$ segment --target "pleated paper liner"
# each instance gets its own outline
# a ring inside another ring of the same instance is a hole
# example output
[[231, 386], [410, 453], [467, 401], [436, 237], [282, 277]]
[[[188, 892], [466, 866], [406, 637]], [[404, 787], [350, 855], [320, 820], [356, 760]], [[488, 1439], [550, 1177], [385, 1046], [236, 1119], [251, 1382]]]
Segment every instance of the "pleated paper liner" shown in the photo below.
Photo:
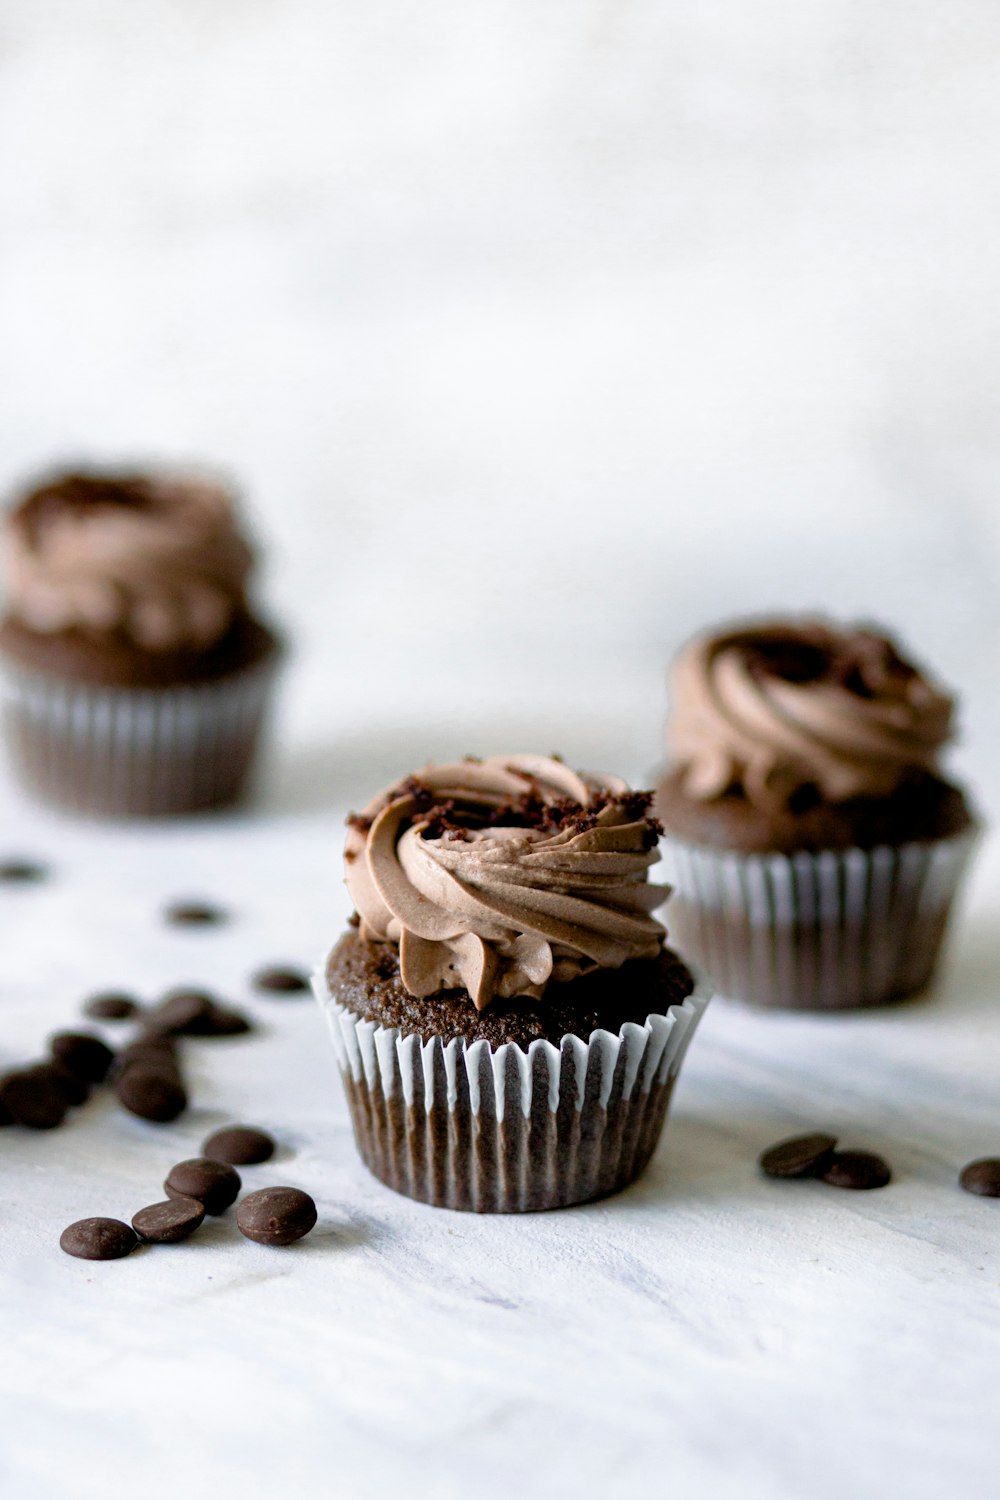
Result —
[[15, 772], [30, 791], [45, 802], [85, 814], [119, 817], [153, 817], [225, 806], [239, 800], [246, 791], [280, 656], [276, 651], [265, 660], [214, 681], [173, 687], [123, 688], [68, 682], [5, 664], [1, 675], [4, 737]]
[[568, 1206], [619, 1191], [641, 1174], [657, 1144], [682, 1060], [711, 992], [699, 976], [693, 994], [661, 1015], [650, 1015], [644, 1024], [626, 1023], [617, 1035], [598, 1029], [587, 1042], [568, 1034], [558, 1047], [539, 1038], [525, 1051], [512, 1042], [491, 1051], [488, 1042], [427, 1040], [359, 1019], [333, 998], [323, 967], [314, 978], [315, 992], [328, 1023], [347, 1094], [358, 1149], [373, 1174], [396, 1191], [433, 1205], [477, 1212], [523, 1212]]
[[824, 1011], [876, 1006], [901, 1000], [925, 988], [934, 974], [953, 903], [979, 835], [974, 826], [948, 838], [890, 846], [787, 855], [731, 853], [666, 837], [662, 844], [666, 876], [675, 889], [669, 907], [670, 940], [704, 966], [719, 995], [758, 1006]]

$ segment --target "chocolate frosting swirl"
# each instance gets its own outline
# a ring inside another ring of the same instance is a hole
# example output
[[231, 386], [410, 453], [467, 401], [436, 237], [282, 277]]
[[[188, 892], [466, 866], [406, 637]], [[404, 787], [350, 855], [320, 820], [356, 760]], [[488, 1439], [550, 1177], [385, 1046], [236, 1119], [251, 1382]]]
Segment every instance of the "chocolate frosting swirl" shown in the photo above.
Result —
[[9, 614], [36, 632], [55, 633], [73, 629], [99, 634], [118, 633], [149, 652], [205, 647], [219, 640], [245, 605], [245, 587], [254, 557], [236, 526], [231, 499], [223, 488], [199, 479], [81, 474], [63, 476], [29, 494], [8, 516], [4, 536]]
[[668, 745], [682, 772], [685, 791], [700, 800], [710, 800], [739, 785], [751, 801], [764, 809], [785, 806], [797, 790], [810, 785], [831, 802], [891, 794], [909, 774], [935, 771], [941, 749], [951, 735], [953, 701], [899, 653], [890, 639], [867, 629], [840, 629], [824, 621], [807, 620], [797, 624], [761, 623], [697, 638], [680, 654], [675, 667]]
[[549, 982], [569, 980], [593, 968], [616, 968], [630, 959], [656, 957], [666, 931], [650, 914], [665, 898], [668, 888], [648, 883], [648, 869], [657, 859], [658, 825], [647, 814], [650, 795], [631, 793], [619, 779], [578, 775], [555, 759], [520, 755], [426, 767], [409, 780], [380, 794], [360, 816], [351, 817], [346, 846], [346, 882], [360, 917], [362, 938], [398, 944], [403, 985], [416, 997], [465, 986], [480, 1011], [496, 998], [540, 997]]

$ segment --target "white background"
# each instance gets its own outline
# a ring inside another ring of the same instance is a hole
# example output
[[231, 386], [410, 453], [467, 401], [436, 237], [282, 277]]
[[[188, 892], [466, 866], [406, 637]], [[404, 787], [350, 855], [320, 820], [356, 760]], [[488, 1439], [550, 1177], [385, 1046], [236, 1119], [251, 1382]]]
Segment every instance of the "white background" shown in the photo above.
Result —
[[[1000, 16], [989, 0], [861, 0], [386, 4], [379, 0], [6, 0], [0, 7], [0, 482], [7, 489], [59, 459], [206, 461], [239, 479], [268, 556], [260, 587], [295, 643], [262, 818], [140, 833], [62, 825], [0, 790], [4, 842], [53, 859], [60, 879], [0, 909], [5, 960], [0, 1061], [25, 1055], [90, 986], [115, 978], [150, 993], [182, 976], [236, 988], [257, 961], [318, 953], [345, 916], [338, 861], [343, 811], [428, 756], [530, 747], [646, 780], [660, 755], [666, 659], [693, 627], [747, 610], [809, 608], [888, 621], [961, 692], [964, 737], [956, 759], [988, 813], [999, 805], [1000, 504], [998, 497]], [[205, 1109], [261, 1117], [298, 1142], [287, 1169], [319, 1196], [327, 1230], [284, 1261], [211, 1232], [208, 1248], [82, 1271], [51, 1247], [76, 1212], [132, 1210], [138, 1185], [198, 1142], [201, 1114], [163, 1138], [98, 1109], [53, 1139], [3, 1135], [0, 1240], [12, 1248], [7, 1305], [17, 1331], [2, 1373], [19, 1415], [0, 1447], [20, 1495], [97, 1494], [101, 1456], [135, 1484], [148, 1461], [211, 1492], [275, 1493], [280, 1474], [344, 1494], [605, 1493], [654, 1482], [678, 1495], [786, 1496], [985, 1493], [999, 1320], [995, 1207], [958, 1197], [953, 1168], [997, 1141], [993, 931], [1000, 874], [987, 846], [950, 982], [936, 1007], [839, 1024], [709, 1014], [652, 1176], [618, 1204], [532, 1222], [470, 1222], [397, 1203], [362, 1177], [308, 1005], [204, 1071]], [[784, 1128], [823, 1119], [888, 1150], [902, 1181], [872, 1198], [781, 1197], [752, 1177], [752, 1155]], [[240, 920], [193, 950], [155, 925], [158, 902], [191, 889], [233, 901]]]

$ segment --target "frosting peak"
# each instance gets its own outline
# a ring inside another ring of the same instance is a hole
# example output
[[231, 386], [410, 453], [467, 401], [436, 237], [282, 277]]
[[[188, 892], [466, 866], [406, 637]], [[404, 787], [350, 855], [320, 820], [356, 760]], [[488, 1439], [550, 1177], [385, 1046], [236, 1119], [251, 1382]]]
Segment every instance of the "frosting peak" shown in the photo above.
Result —
[[557, 760], [533, 756], [498, 756], [429, 767], [379, 795], [361, 815], [351, 816], [345, 852], [347, 885], [360, 917], [362, 938], [398, 944], [403, 985], [420, 998], [444, 989], [466, 987], [480, 1011], [496, 998], [540, 997], [549, 981], [565, 981], [596, 967], [615, 968], [630, 959], [656, 957], [666, 930], [651, 914], [667, 895], [667, 888], [648, 883], [648, 869], [657, 859], [658, 825], [648, 816], [649, 796], [632, 792], [617, 778], [579, 776]]
[[696, 639], [680, 654], [675, 667], [668, 746], [682, 770], [684, 787], [694, 797], [707, 801], [738, 785], [752, 802], [767, 809], [785, 805], [801, 788], [812, 787], [831, 802], [891, 794], [912, 771], [932, 772], [951, 731], [953, 702], [897, 651], [890, 639], [866, 629], [839, 629], [822, 621], [807, 620], [793, 625], [762, 623]]
[[7, 518], [4, 537], [9, 612], [33, 630], [51, 634], [73, 628], [94, 633], [118, 632], [149, 651], [207, 647], [222, 637], [245, 603], [245, 588], [253, 557], [238, 529], [227, 491], [203, 480], [135, 475], [70, 474], [56, 478], [28, 495]]

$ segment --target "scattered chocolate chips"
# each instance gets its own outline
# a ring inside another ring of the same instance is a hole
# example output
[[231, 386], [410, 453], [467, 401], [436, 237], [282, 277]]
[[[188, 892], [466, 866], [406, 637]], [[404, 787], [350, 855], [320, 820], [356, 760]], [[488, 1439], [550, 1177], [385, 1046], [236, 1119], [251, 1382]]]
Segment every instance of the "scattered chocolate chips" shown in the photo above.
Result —
[[40, 882], [47, 877], [48, 871], [43, 865], [29, 860], [7, 859], [0, 862], [0, 883], [19, 884], [30, 884]]
[[837, 1142], [834, 1136], [817, 1132], [783, 1140], [766, 1150], [759, 1158], [759, 1165], [765, 1175], [776, 1178], [793, 1179], [821, 1176], [829, 1165], [833, 1157]]
[[31, 1129], [52, 1129], [62, 1124], [69, 1104], [66, 1088], [57, 1070], [52, 1064], [42, 1063], [10, 1073], [0, 1081], [0, 1103], [14, 1122]]
[[221, 924], [228, 920], [228, 914], [220, 908], [204, 903], [183, 901], [170, 904], [164, 912], [165, 920], [172, 925], [189, 926], [204, 926]]
[[239, 1204], [236, 1215], [238, 1228], [248, 1238], [261, 1244], [279, 1246], [288, 1245], [304, 1237], [317, 1223], [317, 1210], [314, 1200], [307, 1194], [295, 1188], [278, 1186], [267, 1188], [250, 1193]]
[[969, 1163], [962, 1169], [959, 1179], [960, 1187], [967, 1192], [981, 1196], [1000, 1198], [1000, 1158], [982, 1158]]
[[834, 1153], [822, 1176], [822, 1180], [834, 1186], [854, 1190], [871, 1190], [885, 1187], [891, 1180], [891, 1168], [878, 1154], [865, 1151], [843, 1151]]
[[202, 1157], [185, 1160], [172, 1167], [163, 1186], [169, 1198], [190, 1197], [203, 1204], [206, 1212], [211, 1215], [219, 1215], [231, 1206], [240, 1191], [241, 1179], [232, 1166]]
[[124, 993], [108, 991], [95, 994], [84, 1003], [83, 1010], [86, 1015], [94, 1019], [103, 1020], [124, 1020], [133, 1017], [140, 1009], [138, 1002], [132, 997]]
[[269, 1160], [275, 1151], [275, 1142], [267, 1133], [257, 1128], [248, 1126], [233, 1126], [218, 1130], [207, 1138], [202, 1147], [203, 1156], [209, 1160], [238, 1166], [258, 1164]]
[[67, 1031], [57, 1033], [51, 1038], [50, 1049], [54, 1062], [87, 1084], [101, 1083], [106, 1077], [114, 1059], [114, 1053], [99, 1037], [88, 1033]]
[[141, 1209], [132, 1217], [132, 1227], [141, 1239], [153, 1243], [176, 1243], [189, 1237], [203, 1222], [206, 1210], [203, 1203], [191, 1197], [177, 1196]]
[[78, 1221], [68, 1226], [60, 1237], [60, 1247], [65, 1253], [78, 1258], [93, 1260], [109, 1260], [121, 1258], [129, 1254], [139, 1243], [139, 1238], [132, 1227], [114, 1218], [92, 1217]]
[[306, 993], [311, 988], [308, 976], [301, 971], [291, 967], [272, 966], [260, 969], [252, 977], [252, 983], [255, 988], [268, 993], [286, 995]]

